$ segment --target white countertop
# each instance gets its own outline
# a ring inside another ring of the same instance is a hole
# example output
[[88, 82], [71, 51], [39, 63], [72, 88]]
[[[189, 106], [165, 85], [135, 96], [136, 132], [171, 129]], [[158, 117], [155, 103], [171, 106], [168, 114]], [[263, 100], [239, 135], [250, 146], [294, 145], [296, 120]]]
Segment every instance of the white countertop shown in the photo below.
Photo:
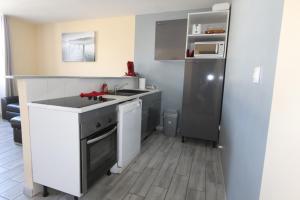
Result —
[[96, 104], [80, 108], [75, 108], [58, 106], [50, 105], [35, 103], [28, 103], [28, 106], [31, 107], [35, 107], [47, 109], [52, 110], [66, 111], [67, 112], [81, 113], [93, 110], [111, 105], [117, 104], [122, 102], [134, 99], [147, 95], [159, 92], [161, 91], [159, 90], [155, 89], [157, 90], [145, 90], [149, 92], [147, 92], [130, 96], [126, 96], [110, 95], [103, 95], [104, 98], [111, 98], [115, 100]]
[[127, 76], [122, 76], [108, 77], [102, 76], [104, 77], [96, 76], [56, 76], [38, 75], [12, 75], [10, 76], [5, 76], [6, 79], [33, 79], [50, 78], [70, 78], [87, 79], [95, 79], [99, 78], [114, 79], [125, 79], [127, 78], [134, 79], [139, 77]]

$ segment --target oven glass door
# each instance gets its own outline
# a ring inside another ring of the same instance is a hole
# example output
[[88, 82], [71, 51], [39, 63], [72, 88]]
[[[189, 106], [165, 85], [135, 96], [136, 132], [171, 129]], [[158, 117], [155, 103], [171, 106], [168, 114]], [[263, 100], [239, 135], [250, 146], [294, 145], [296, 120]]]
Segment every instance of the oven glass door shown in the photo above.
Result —
[[92, 135], [86, 139], [86, 162], [87, 180], [87, 184], [88, 188], [91, 185], [110, 169], [117, 161], [117, 126], [118, 125], [114, 124]]

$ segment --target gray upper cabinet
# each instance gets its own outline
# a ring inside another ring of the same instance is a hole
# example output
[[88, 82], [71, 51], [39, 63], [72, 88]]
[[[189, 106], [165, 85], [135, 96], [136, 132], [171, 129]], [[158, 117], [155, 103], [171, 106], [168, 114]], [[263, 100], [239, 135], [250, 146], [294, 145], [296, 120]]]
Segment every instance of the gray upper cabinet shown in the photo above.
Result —
[[155, 47], [155, 60], [184, 60], [185, 58], [186, 39], [187, 25], [187, 19], [177, 19], [179, 20], [157, 21], [156, 24]]

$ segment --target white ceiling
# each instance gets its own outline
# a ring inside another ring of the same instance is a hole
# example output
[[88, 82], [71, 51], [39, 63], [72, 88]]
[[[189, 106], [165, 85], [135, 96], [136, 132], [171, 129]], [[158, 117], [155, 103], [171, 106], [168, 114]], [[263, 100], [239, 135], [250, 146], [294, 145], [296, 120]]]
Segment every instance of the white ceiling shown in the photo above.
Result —
[[85, 19], [116, 16], [135, 15], [171, 11], [204, 8], [212, 7], [213, 3], [223, 1], [221, 0], [0, 0], [0, 13], [2, 13], [19, 17], [36, 22], [49, 22], [70, 20]]

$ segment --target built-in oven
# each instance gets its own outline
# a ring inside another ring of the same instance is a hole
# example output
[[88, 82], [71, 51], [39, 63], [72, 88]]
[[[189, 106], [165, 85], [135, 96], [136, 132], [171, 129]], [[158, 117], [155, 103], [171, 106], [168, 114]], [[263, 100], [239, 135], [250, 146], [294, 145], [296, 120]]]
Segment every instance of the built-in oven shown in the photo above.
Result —
[[117, 162], [117, 121], [116, 106], [112, 106], [84, 113], [80, 116], [81, 140], [81, 190], [84, 194], [99, 178], [105, 174], [110, 173], [109, 171], [113, 165]]

